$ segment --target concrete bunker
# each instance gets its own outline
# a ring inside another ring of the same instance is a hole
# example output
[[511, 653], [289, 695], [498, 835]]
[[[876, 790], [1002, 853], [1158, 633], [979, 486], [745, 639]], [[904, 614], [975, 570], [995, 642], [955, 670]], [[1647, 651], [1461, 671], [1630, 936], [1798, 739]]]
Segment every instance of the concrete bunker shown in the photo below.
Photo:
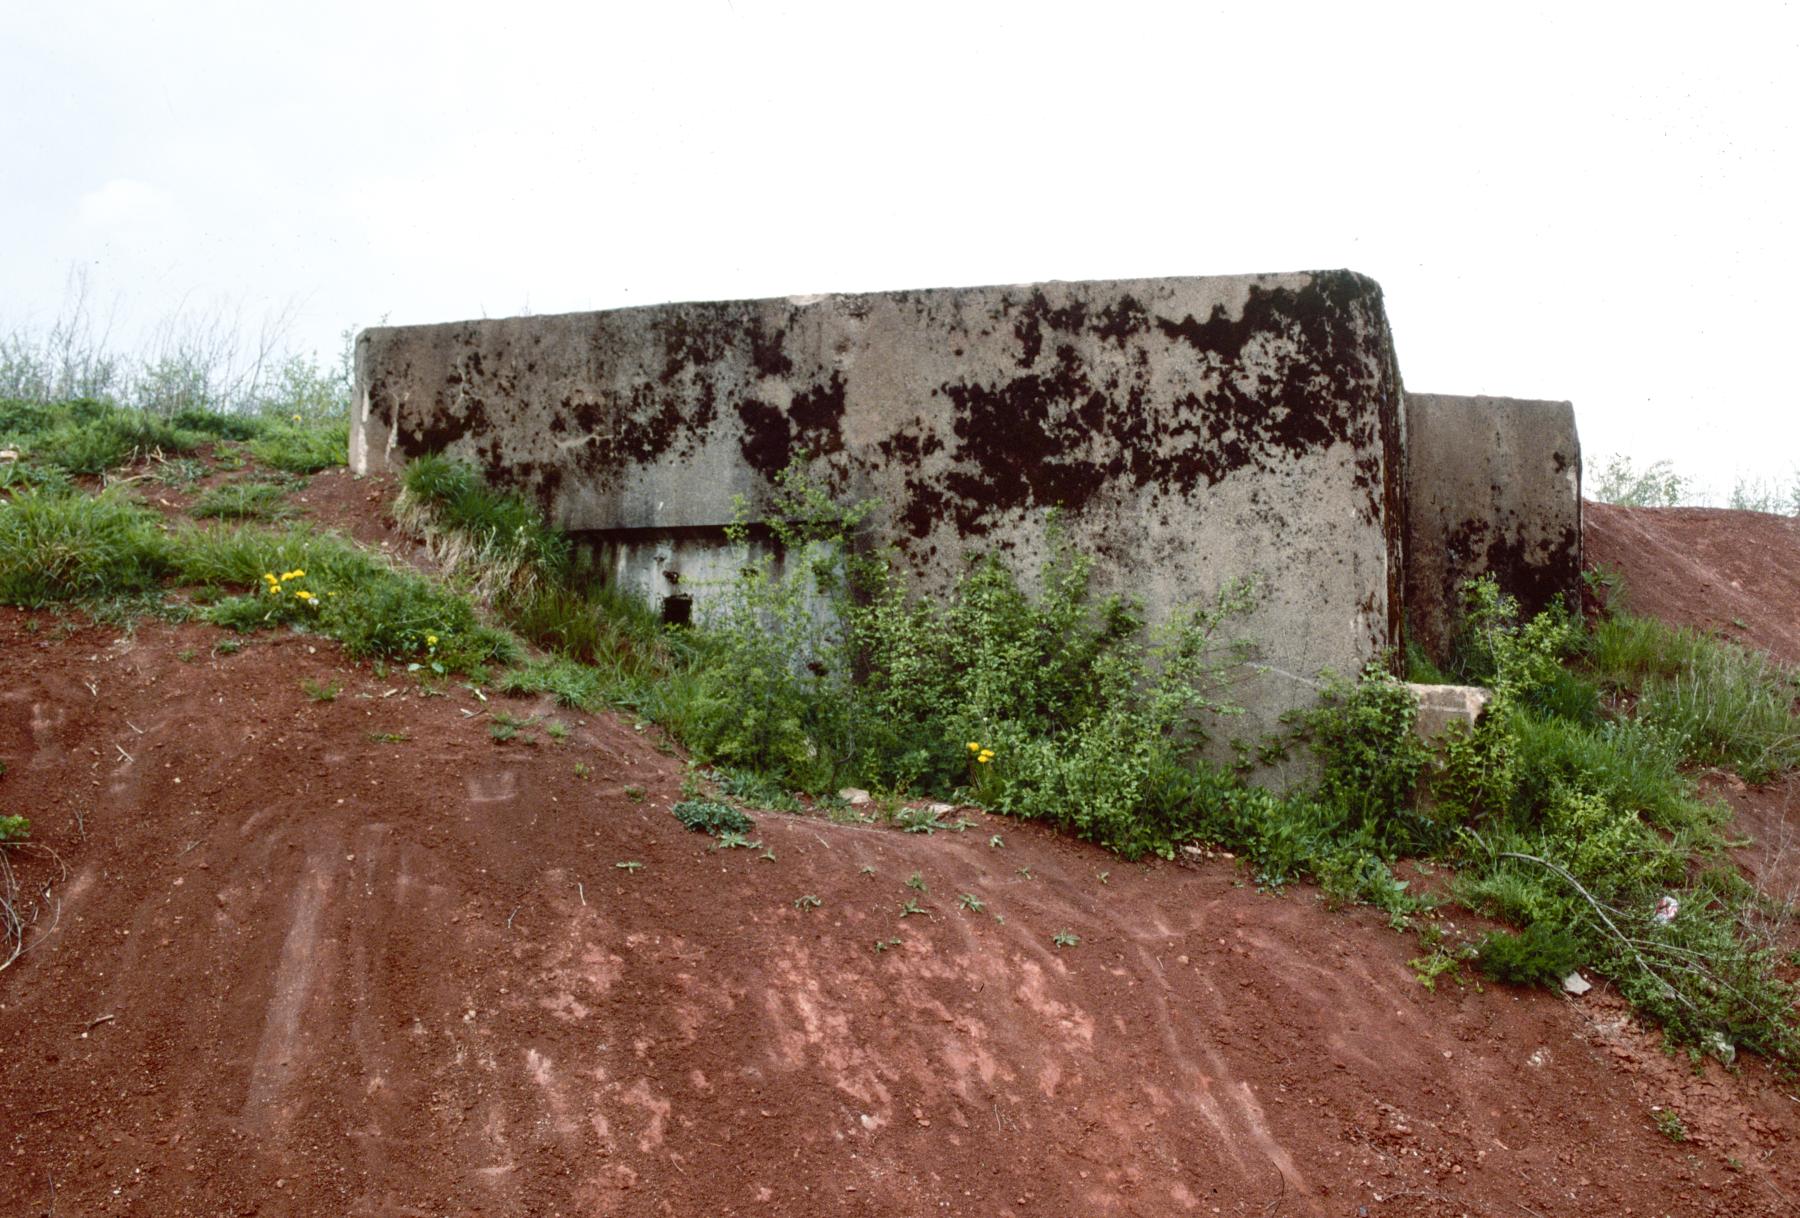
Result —
[[1581, 582], [1581, 452], [1571, 403], [1494, 397], [1417, 394], [1405, 394], [1406, 444], [1405, 614], [1408, 636], [1436, 661], [1447, 657], [1459, 608], [1462, 582], [1491, 572], [1528, 616], [1557, 603], [1579, 608]]
[[1056, 507], [1067, 539], [1096, 559], [1095, 588], [1138, 597], [1153, 624], [1237, 578], [1258, 580], [1258, 600], [1240, 630], [1258, 645], [1259, 665], [1233, 693], [1247, 712], [1234, 731], [1248, 740], [1275, 729], [1283, 712], [1311, 703], [1321, 670], [1353, 675], [1403, 642], [1407, 408], [1378, 284], [1350, 271], [1065, 283], [689, 304], [368, 330], [358, 337], [350, 461], [360, 474], [438, 450], [476, 463], [492, 482], [525, 492], [599, 557], [612, 578], [674, 619], [704, 614], [708, 590], [732, 578], [739, 560], [724, 541], [739, 499], [766, 504], [774, 476], [798, 456], [833, 493], [883, 504], [870, 522], [875, 542], [895, 548], [921, 596], [949, 589], [976, 553], [996, 552], [1027, 580], [1045, 557], [1044, 513]]

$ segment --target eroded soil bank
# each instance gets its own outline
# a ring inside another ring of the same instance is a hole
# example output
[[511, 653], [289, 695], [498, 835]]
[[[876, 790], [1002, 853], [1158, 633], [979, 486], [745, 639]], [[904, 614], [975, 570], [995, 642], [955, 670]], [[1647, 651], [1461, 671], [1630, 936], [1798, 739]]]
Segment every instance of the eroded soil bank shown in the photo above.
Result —
[[[489, 736], [494, 706], [457, 687], [441, 697], [345, 663], [334, 646], [297, 636], [255, 635], [232, 654], [203, 626], [62, 629], [52, 616], [0, 610], [0, 810], [30, 815], [39, 849], [17, 858], [54, 931], [0, 978], [0, 1080], [5, 1080], [0, 1209], [14, 1214], [765, 1215], [1790, 1215], [1800, 1211], [1796, 1088], [1752, 1060], [1729, 1072], [1665, 1055], [1603, 985], [1581, 1000], [1499, 987], [1421, 987], [1407, 961], [1418, 948], [1370, 911], [1327, 912], [1310, 888], [1267, 896], [1225, 857], [1137, 866], [1029, 826], [969, 812], [967, 831], [924, 834], [765, 813], [753, 849], [719, 850], [674, 822], [685, 764], [631, 721], [510, 702], [568, 727], [560, 743], [541, 725], [502, 745]], [[379, 506], [346, 488], [328, 500], [377, 537]], [[1629, 576], [1654, 547], [1625, 538], [1610, 554]], [[1676, 1110], [1689, 1136], [1677, 1144], [1655, 1128], [1656, 1109]]]

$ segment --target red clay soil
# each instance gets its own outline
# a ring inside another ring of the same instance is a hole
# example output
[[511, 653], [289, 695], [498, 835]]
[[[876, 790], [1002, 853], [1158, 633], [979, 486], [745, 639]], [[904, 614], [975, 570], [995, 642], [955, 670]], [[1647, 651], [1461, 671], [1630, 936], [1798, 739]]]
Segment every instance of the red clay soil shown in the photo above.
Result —
[[1800, 664], [1800, 518], [1708, 508], [1633, 508], [1588, 502], [1583, 505], [1584, 562], [1589, 566], [1622, 575], [1624, 603], [1632, 612], [1705, 630], [1763, 649], [1791, 664]]
[[[1736, 1074], [1666, 1055], [1603, 984], [1583, 998], [1415, 979], [1416, 944], [1367, 910], [1328, 912], [1310, 889], [1263, 895], [1228, 858], [1137, 866], [1037, 827], [971, 813], [968, 831], [927, 834], [761, 813], [750, 849], [719, 850], [673, 820], [685, 763], [628, 720], [510, 704], [567, 726], [560, 743], [541, 725], [504, 744], [490, 738], [497, 704], [455, 686], [443, 697], [347, 663], [332, 645], [297, 635], [258, 635], [230, 654], [200, 625], [65, 630], [53, 616], [0, 609], [0, 811], [29, 814], [40, 850], [12, 852], [38, 923], [33, 950], [0, 975], [0, 1213], [177, 1215], [1336, 1215], [1783, 1215], [1800, 1214], [1800, 1104], [1792, 1082], [1743, 1059]], [[1687, 1141], [1657, 1132], [1656, 1109], [1679, 1113]], [[310, 700], [305, 682], [343, 684], [334, 701]]]

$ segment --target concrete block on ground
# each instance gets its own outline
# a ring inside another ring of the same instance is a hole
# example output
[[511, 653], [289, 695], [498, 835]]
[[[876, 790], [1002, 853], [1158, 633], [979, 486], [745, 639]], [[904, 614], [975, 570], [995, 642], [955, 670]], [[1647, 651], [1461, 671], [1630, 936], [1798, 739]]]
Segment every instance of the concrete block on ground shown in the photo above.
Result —
[[1408, 637], [1439, 661], [1446, 656], [1459, 607], [1462, 582], [1492, 572], [1503, 591], [1517, 598], [1527, 617], [1559, 600], [1579, 606], [1581, 561], [1581, 453], [1571, 403], [1491, 397], [1405, 393], [1406, 504], [1405, 599]]
[[603, 549], [624, 584], [698, 614], [737, 498], [765, 505], [774, 475], [797, 456], [839, 496], [882, 501], [871, 523], [876, 542], [893, 545], [921, 595], [945, 591], [977, 553], [996, 552], [1028, 581], [1046, 555], [1045, 511], [1058, 508], [1067, 539], [1096, 558], [1095, 589], [1140, 597], [1153, 623], [1245, 576], [1262, 588], [1238, 633], [1258, 643], [1263, 666], [1233, 691], [1251, 713], [1232, 724], [1240, 736], [1275, 730], [1280, 713], [1311, 702], [1319, 671], [1356, 672], [1399, 640], [1403, 400], [1379, 285], [1350, 271], [1026, 285], [658, 306], [604, 312], [374, 329], [359, 335], [351, 465], [361, 473], [437, 450], [475, 462], [493, 482], [534, 496], [554, 522]]
[[1415, 734], [1428, 744], [1436, 741], [1451, 724], [1460, 724], [1472, 730], [1492, 697], [1490, 689], [1477, 686], [1420, 684], [1408, 683], [1406, 687], [1418, 700], [1418, 711], [1415, 723]]

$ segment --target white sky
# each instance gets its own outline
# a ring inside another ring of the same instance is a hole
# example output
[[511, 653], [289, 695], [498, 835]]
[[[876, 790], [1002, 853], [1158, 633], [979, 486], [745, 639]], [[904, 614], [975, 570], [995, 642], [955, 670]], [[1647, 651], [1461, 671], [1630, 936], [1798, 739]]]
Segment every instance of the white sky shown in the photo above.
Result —
[[1799, 320], [1800, 18], [1793, 5], [1405, 5], [1033, 3], [778, 4], [755, 0], [428, 4], [5, 1], [0, 82], [0, 325], [41, 325], [56, 314], [71, 267], [84, 266], [125, 331], [183, 308], [233, 301], [251, 315], [297, 303], [296, 345], [333, 354], [341, 328], [660, 302], [1031, 281], [1352, 267], [1381, 281], [1410, 389], [1573, 399], [1587, 454], [1667, 458], [1708, 484], [1786, 473], [1800, 463], [1800, 395], [1790, 374]]

